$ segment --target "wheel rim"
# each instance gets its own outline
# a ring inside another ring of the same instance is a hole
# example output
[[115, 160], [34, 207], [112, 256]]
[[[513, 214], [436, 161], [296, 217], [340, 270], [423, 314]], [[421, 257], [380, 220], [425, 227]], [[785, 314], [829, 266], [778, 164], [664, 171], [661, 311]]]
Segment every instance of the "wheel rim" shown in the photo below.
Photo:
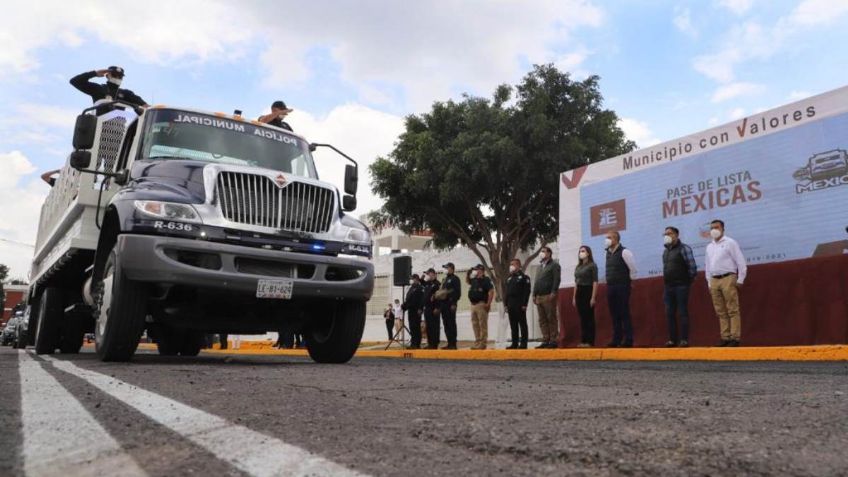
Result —
[[109, 268], [106, 272], [107, 274], [102, 281], [102, 291], [100, 295], [99, 312], [97, 319], [97, 336], [102, 337], [105, 333], [106, 328], [109, 316], [112, 298], [112, 290], [114, 279], [113, 269]]

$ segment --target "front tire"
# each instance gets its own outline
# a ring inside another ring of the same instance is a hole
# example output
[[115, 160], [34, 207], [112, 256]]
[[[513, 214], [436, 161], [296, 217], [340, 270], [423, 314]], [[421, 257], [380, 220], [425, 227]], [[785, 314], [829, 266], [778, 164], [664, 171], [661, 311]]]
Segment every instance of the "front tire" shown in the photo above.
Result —
[[95, 299], [95, 350], [102, 361], [128, 361], [135, 353], [144, 330], [148, 295], [147, 288], [142, 284], [133, 282], [126, 277], [121, 267], [120, 259], [114, 247], [108, 256], [103, 273], [103, 278], [98, 284], [97, 295]]
[[338, 301], [323, 309], [320, 315], [313, 318], [306, 332], [306, 346], [310, 356], [316, 363], [346, 363], [352, 358], [359, 346], [365, 325], [366, 315], [366, 305], [364, 301]]
[[63, 290], [55, 287], [50, 287], [45, 289], [40, 298], [39, 303], [38, 321], [35, 339], [35, 350], [37, 354], [52, 354], [58, 346], [64, 312]]

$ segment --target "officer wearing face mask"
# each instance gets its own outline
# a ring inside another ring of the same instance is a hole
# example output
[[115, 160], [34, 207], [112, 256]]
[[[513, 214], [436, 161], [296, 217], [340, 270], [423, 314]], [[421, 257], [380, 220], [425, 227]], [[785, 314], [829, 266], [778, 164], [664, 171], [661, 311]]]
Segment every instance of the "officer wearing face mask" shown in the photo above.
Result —
[[441, 333], [439, 315], [439, 308], [440, 302], [436, 301], [434, 296], [440, 287], [440, 283], [436, 278], [436, 273], [434, 268], [429, 268], [425, 275], [425, 282], [423, 287], [424, 307], [424, 316], [426, 324], [428, 346], [427, 349], [438, 349]]
[[606, 234], [605, 244], [606, 252], [606, 268], [607, 298], [613, 326], [613, 339], [607, 347], [633, 347], [633, 331], [630, 310], [630, 300], [632, 281], [636, 279], [637, 273], [635, 258], [630, 250], [621, 245], [619, 232], [613, 231]]
[[[691, 247], [681, 241], [678, 228], [669, 226], [665, 229], [664, 236], [663, 268], [664, 288], [664, 299], [668, 328], [669, 339], [665, 346], [670, 347], [677, 346], [684, 347], [688, 346], [688, 337], [689, 323], [688, 304], [690, 287], [697, 274], [697, 267]], [[679, 334], [678, 332], [677, 317], [678, 311], [680, 320]]]
[[508, 314], [511, 332], [512, 344], [506, 349], [527, 349], [528, 331], [526, 312], [531, 291], [531, 285], [530, 278], [523, 271], [521, 267], [521, 261], [516, 258], [511, 261], [509, 269], [510, 274], [507, 279], [504, 303]]
[[471, 349], [474, 350], [483, 350], [487, 348], [488, 338], [488, 314], [491, 308], [491, 304], [495, 294], [493, 285], [490, 279], [485, 276], [485, 268], [482, 264], [478, 264], [470, 270], [467, 281], [469, 286], [468, 291], [468, 297], [471, 304], [471, 316], [472, 326], [475, 337], [475, 342]]
[[[82, 92], [90, 96], [95, 103], [101, 100], [119, 100], [134, 104], [141, 106], [147, 106], [147, 103], [139, 96], [130, 90], [120, 88], [124, 76], [124, 72], [123, 68], [116, 66], [111, 66], [106, 69], [103, 69], [82, 73], [74, 77], [70, 80], [70, 84]], [[96, 77], [106, 77], [106, 84], [95, 83], [89, 80]]]
[[410, 283], [410, 287], [407, 293], [404, 301], [401, 307], [407, 313], [411, 339], [409, 349], [420, 349], [421, 341], [421, 320], [424, 309], [424, 289], [422, 285], [418, 274], [413, 274]]

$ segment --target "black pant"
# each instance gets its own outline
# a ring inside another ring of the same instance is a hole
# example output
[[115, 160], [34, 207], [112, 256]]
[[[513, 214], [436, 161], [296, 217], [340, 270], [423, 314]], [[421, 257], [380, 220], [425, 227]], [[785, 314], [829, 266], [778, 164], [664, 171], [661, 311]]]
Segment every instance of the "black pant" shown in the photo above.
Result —
[[228, 347], [228, 334], [219, 334], [220, 349], [227, 349]]
[[411, 340], [410, 344], [415, 347], [419, 347], [421, 343], [421, 314], [416, 310], [407, 310], [408, 317], [408, 321], [410, 330]]
[[613, 342], [617, 344], [627, 344], [632, 345], [633, 341], [633, 332], [629, 305], [631, 290], [631, 285], [629, 284], [608, 285], [607, 292], [608, 304], [612, 320], [614, 334], [613, 338]]
[[526, 309], [519, 305], [515, 306], [508, 306], [507, 310], [509, 318], [509, 322], [511, 331], [512, 344], [517, 345], [520, 343], [526, 343], [528, 338], [528, 329], [526, 313]]
[[444, 325], [445, 333], [448, 346], [449, 345], [456, 345], [457, 341], [456, 309], [451, 309], [457, 304], [446, 300], [441, 304], [441, 314]]
[[392, 318], [388, 318], [385, 320], [388, 336], [388, 340], [392, 340], [392, 339], [394, 335], [393, 331], [394, 323], [394, 319]]
[[439, 316], [435, 313], [436, 309], [435, 306], [425, 308], [424, 315], [427, 329], [428, 347], [437, 347], [440, 341], [440, 323]]
[[581, 343], [594, 345], [595, 339], [595, 319], [594, 308], [591, 304], [592, 290], [594, 286], [578, 285], [575, 292], [575, 297], [576, 307], [580, 318], [581, 336]]
[[689, 292], [690, 288], [689, 285], [665, 285], [664, 299], [666, 307], [667, 320], [669, 333], [669, 341], [676, 343], [678, 342], [678, 329], [675, 313], [679, 312], [680, 318], [680, 340], [688, 341], [689, 322], [688, 305]]

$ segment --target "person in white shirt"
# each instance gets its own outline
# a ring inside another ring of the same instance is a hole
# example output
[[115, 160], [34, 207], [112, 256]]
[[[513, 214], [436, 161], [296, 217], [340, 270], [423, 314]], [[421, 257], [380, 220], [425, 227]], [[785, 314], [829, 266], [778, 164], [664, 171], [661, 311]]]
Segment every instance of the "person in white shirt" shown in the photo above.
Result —
[[747, 270], [747, 264], [740, 247], [736, 241], [726, 236], [724, 222], [720, 220], [713, 220], [711, 224], [710, 234], [713, 240], [706, 246], [706, 255], [705, 272], [713, 304], [720, 323], [721, 341], [719, 346], [739, 346], [741, 339], [741, 318], [738, 291], [745, 281]]
[[605, 277], [607, 285], [607, 299], [613, 326], [613, 338], [607, 347], [632, 347], [634, 339], [630, 309], [631, 282], [637, 278], [637, 270], [634, 256], [630, 250], [621, 245], [619, 232], [611, 231], [606, 234], [605, 244], [606, 252]]

